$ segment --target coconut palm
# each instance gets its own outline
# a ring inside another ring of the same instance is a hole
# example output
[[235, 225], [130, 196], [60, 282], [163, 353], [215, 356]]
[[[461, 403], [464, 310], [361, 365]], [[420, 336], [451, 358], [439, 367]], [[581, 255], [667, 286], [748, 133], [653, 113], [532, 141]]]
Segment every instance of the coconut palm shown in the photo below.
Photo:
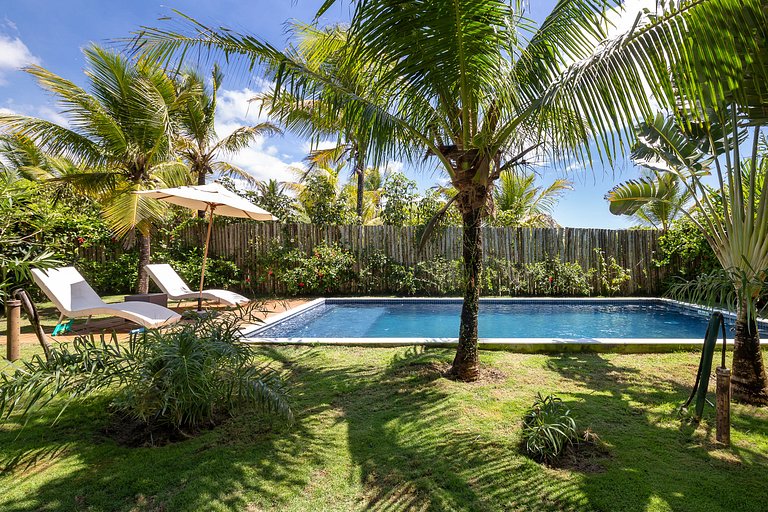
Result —
[[97, 199], [102, 206], [105, 220], [118, 237], [138, 231], [139, 261], [138, 292], [147, 292], [148, 278], [144, 266], [150, 262], [150, 226], [164, 212], [162, 203], [133, 194], [137, 190], [175, 186], [189, 182], [189, 170], [175, 155], [172, 142], [178, 112], [187, 95], [178, 94], [175, 82], [153, 61], [146, 59], [133, 61], [119, 54], [94, 45], [85, 49], [86, 71], [90, 92], [40, 66], [25, 68], [42, 87], [54, 95], [68, 118], [69, 126], [61, 126], [47, 120], [18, 115], [0, 115], [0, 127], [30, 140], [48, 154], [69, 158], [77, 166], [58, 169], [51, 178], [56, 183], [72, 187]]
[[[211, 74], [211, 87], [207, 88], [204, 78], [194, 70], [188, 71], [181, 77], [180, 89], [188, 93], [188, 97], [180, 111], [178, 133], [175, 141], [177, 149], [181, 155], [188, 163], [198, 185], [204, 185], [208, 176], [214, 173], [243, 179], [255, 185], [256, 181], [251, 174], [237, 166], [220, 158], [236, 154], [261, 136], [279, 133], [279, 128], [272, 123], [264, 122], [251, 126], [237, 128], [231, 134], [219, 139], [215, 127], [215, 117], [218, 91], [223, 81], [223, 74], [218, 66], [214, 65]], [[204, 218], [204, 212], [200, 211], [199, 216]]]
[[[312, 67], [289, 50], [284, 53], [255, 37], [226, 30], [216, 31], [188, 18], [190, 32], [145, 27], [137, 37], [137, 47], [163, 61], [188, 54], [190, 49], [205, 50], [254, 66], [263, 65], [277, 85], [271, 94], [278, 99], [284, 95], [301, 102], [316, 102], [317, 115], [338, 119], [343, 132], [367, 133], [371, 162], [383, 162], [391, 158], [418, 160], [426, 154], [435, 157], [457, 191], [454, 201], [462, 215], [465, 286], [458, 345], [450, 374], [461, 381], [479, 377], [477, 336], [482, 250], [481, 229], [495, 182], [503, 171], [517, 167], [526, 155], [544, 151], [553, 160], [572, 153], [574, 147], [580, 148], [575, 155], [589, 161], [593, 147], [585, 142], [592, 136], [602, 156], [611, 159], [631, 134], [628, 129], [637, 118], [652, 113], [651, 97], [671, 105], [681, 87], [697, 97], [721, 94], [747, 72], [764, 80], [767, 70], [752, 67], [759, 42], [754, 32], [766, 26], [761, 0], [704, 0], [676, 2], [661, 16], [639, 14], [629, 32], [607, 41], [605, 10], [619, 4], [618, 0], [561, 0], [538, 29], [531, 31], [533, 23], [525, 17], [525, 1], [483, 0], [429, 0], [408, 3], [401, 0], [355, 1], [347, 45], [338, 67]], [[368, 88], [358, 90], [337, 76], [341, 73], [368, 79]], [[326, 0], [318, 16], [336, 2]], [[728, 91], [743, 97], [745, 92], [735, 89]], [[695, 101], [685, 108], [697, 109]]]
[[566, 191], [573, 189], [571, 182], [566, 179], [556, 179], [552, 184], [545, 188], [536, 186], [536, 174], [525, 174], [512, 171], [506, 171], [501, 174], [498, 183], [494, 190], [493, 195], [496, 219], [495, 224], [507, 226], [534, 227], [557, 227], [557, 223], [553, 220], [552, 212], [558, 201]]
[[[682, 185], [694, 203], [690, 211], [682, 210], [705, 236], [724, 271], [710, 276], [703, 276], [688, 285], [681, 286], [677, 291], [711, 303], [725, 298], [726, 303], [735, 298], [737, 312], [732, 370], [733, 396], [743, 402], [768, 404], [768, 386], [757, 329], [755, 305], [765, 286], [765, 276], [768, 271], [768, 187], [763, 186], [768, 170], [768, 150], [759, 147], [761, 140], [759, 125], [754, 128], [752, 148], [749, 158], [741, 158], [739, 147], [744, 138], [744, 124], [764, 121], [749, 118], [748, 111], [731, 106], [720, 111], [720, 122], [701, 124], [676, 123], [674, 119], [662, 119], [646, 125], [639, 133], [657, 133], [645, 148], [647, 160], [655, 162], [656, 179], [633, 180], [617, 186], [607, 195], [612, 213], [632, 215], [651, 202], [674, 204], [667, 196], [677, 197], [669, 184]], [[719, 188], [713, 190], [703, 181], [713, 166]], [[731, 128], [731, 133], [724, 132], [722, 127]]]
[[260, 206], [274, 215], [281, 222], [297, 222], [298, 218], [298, 214], [296, 210], [296, 199], [288, 193], [289, 188], [287, 183], [278, 181], [274, 179], [270, 179], [266, 181], [260, 181], [255, 184], [256, 193], [252, 199], [254, 203]]
[[[320, 97], [309, 100], [293, 97], [289, 94], [276, 94], [272, 91], [261, 95], [258, 98], [271, 117], [300, 135], [306, 136], [317, 142], [328, 137], [336, 138], [338, 142], [330, 147], [313, 149], [307, 159], [311, 167], [318, 165], [328, 167], [341, 164], [349, 166], [355, 182], [355, 208], [360, 224], [371, 217], [370, 203], [365, 201], [365, 185], [368, 150], [371, 143], [367, 130], [344, 124], [343, 117], [327, 116], [328, 106], [322, 105], [321, 101], [334, 101], [329, 97]], [[293, 58], [311, 70], [321, 70], [331, 74], [346, 87], [366, 96], [372, 92], [371, 71], [360, 64], [350, 71], [344, 65], [345, 53], [348, 49], [348, 30], [338, 25], [320, 29], [310, 24], [294, 22], [291, 27], [295, 42], [288, 51]]]

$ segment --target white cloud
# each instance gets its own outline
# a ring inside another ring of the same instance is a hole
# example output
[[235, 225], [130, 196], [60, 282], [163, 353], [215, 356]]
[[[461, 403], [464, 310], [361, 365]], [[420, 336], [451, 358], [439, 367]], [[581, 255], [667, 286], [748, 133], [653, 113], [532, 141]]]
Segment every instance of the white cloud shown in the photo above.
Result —
[[329, 149], [337, 146], [338, 143], [338, 139], [330, 139], [328, 140], [323, 140], [315, 142], [305, 142], [302, 146], [302, 151], [307, 154], [314, 150], [318, 150]]
[[0, 34], [0, 85], [7, 83], [5, 77], [7, 73], [32, 64], [40, 64], [40, 59], [32, 54], [26, 45], [22, 42], [20, 38]]
[[[241, 126], [253, 125], [270, 119], [260, 111], [260, 105], [258, 101], [252, 101], [259, 93], [268, 89], [271, 85], [266, 82], [260, 82], [257, 89], [246, 88], [238, 90], [220, 89], [217, 99], [216, 124], [216, 130], [219, 137], [225, 137]], [[296, 158], [286, 154], [279, 154], [279, 149], [273, 144], [269, 143], [272, 138], [258, 137], [251, 145], [238, 153], [228, 158], [229, 162], [247, 171], [259, 180], [274, 179], [281, 181], [292, 181], [296, 178], [290, 168], [301, 165], [301, 162], [291, 161]]]
[[237, 123], [239, 126], [243, 124], [254, 124], [268, 120], [267, 116], [261, 110], [261, 103], [253, 99], [265, 89], [255, 90], [249, 88], [245, 88], [240, 90], [230, 90], [224, 89], [220, 90], [217, 96], [217, 101], [216, 118], [217, 124], [228, 124]]
[[387, 162], [385, 166], [385, 170], [390, 173], [402, 173], [404, 168], [404, 163], [401, 161], [392, 161], [392, 160]]

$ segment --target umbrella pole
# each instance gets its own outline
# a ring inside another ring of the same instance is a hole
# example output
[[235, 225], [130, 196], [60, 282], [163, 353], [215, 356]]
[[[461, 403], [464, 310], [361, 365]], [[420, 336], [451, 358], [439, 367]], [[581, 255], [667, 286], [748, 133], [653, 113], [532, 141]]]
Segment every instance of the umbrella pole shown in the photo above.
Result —
[[207, 257], [211, 234], [214, 211], [215, 207], [210, 205], [209, 219], [203, 257], [200, 282], [198, 302], [198, 311], [202, 311], [202, 298]]

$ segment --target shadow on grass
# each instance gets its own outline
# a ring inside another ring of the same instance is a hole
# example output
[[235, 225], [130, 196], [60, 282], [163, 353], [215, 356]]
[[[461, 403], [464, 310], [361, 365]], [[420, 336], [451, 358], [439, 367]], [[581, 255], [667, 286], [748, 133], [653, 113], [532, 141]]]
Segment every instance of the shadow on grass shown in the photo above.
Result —
[[689, 394], [695, 373], [691, 373], [690, 384], [684, 384], [653, 368], [647, 374], [638, 366], [617, 364], [627, 358], [590, 354], [586, 355], [566, 355], [548, 360], [547, 367], [587, 391], [569, 392], [570, 399], [566, 401], [577, 417], [593, 422], [589, 425], [612, 447], [614, 458], [607, 462], [608, 471], [585, 480], [582, 487], [591, 505], [600, 510], [633, 510], [657, 507], [662, 510], [755, 511], [764, 510], [768, 495], [764, 483], [768, 477], [768, 462], [763, 445], [762, 452], [744, 440], [739, 431], [768, 436], [767, 423], [736, 407], [733, 411], [734, 446], [730, 451], [716, 444], [714, 438], [714, 409], [709, 406], [698, 429], [679, 417], [677, 408]]
[[[406, 511], [415, 510], [643, 510], [764, 510], [768, 472], [764, 446], [759, 449], [739, 440], [733, 452], [725, 452], [708, 443], [701, 432], [681, 432], [673, 409], [690, 391], [683, 383], [647, 373], [626, 359], [591, 354], [559, 357], [482, 355], [498, 369], [501, 361], [517, 367], [500, 380], [470, 384], [457, 383], [440, 377], [451, 358], [452, 350], [411, 350], [263, 348], [260, 353], [289, 369], [297, 420], [290, 429], [253, 414], [243, 414], [196, 438], [160, 448], [122, 449], [97, 431], [108, 423], [105, 398], [71, 408], [54, 428], [51, 415], [39, 418], [22, 430], [7, 428], [0, 433], [6, 487], [12, 481], [34, 492], [4, 493], [2, 510], [114, 510], [289, 509]], [[592, 427], [612, 449], [604, 473], [586, 474], [546, 468], [518, 454], [520, 412], [545, 385], [564, 397], [583, 427]], [[761, 419], [738, 409], [734, 416], [734, 429], [766, 432]]]

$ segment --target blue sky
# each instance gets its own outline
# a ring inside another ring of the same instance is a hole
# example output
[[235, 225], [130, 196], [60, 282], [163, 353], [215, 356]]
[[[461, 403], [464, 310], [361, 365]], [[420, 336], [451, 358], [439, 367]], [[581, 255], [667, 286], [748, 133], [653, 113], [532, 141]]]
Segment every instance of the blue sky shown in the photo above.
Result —
[[[64, 120], [53, 101], [18, 67], [35, 63], [84, 86], [82, 48], [91, 42], [106, 44], [117, 38], [125, 37], [142, 25], [158, 25], [158, 18], [171, 14], [171, 9], [177, 9], [211, 26], [223, 26], [263, 38], [280, 47], [285, 46], [287, 39], [285, 22], [291, 19], [310, 21], [322, 0], [265, 1], [261, 0], [203, 0], [181, 1], [127, 0], [107, 2], [103, 0], [25, 0], [0, 2], [0, 111], [11, 111], [60, 121]], [[612, 216], [603, 197], [606, 191], [621, 180], [638, 176], [638, 171], [628, 162], [620, 162], [612, 171], [597, 164], [593, 169], [572, 165], [567, 170], [539, 168], [541, 184], [549, 184], [554, 178], [566, 176], [574, 182], [574, 190], [565, 195], [555, 211], [555, 218], [562, 226], [627, 228], [631, 223], [628, 219]], [[261, 140], [235, 158], [235, 162], [261, 178], [270, 177], [285, 179], [291, 176], [286, 167], [300, 162], [308, 150], [308, 143], [289, 135]], [[255, 110], [247, 101], [266, 84], [257, 76], [246, 76], [233, 70], [225, 78], [217, 115], [218, 130], [223, 133], [237, 126], [258, 120]], [[423, 189], [435, 184], [445, 176], [436, 169], [411, 169], [393, 161], [392, 167], [400, 168]], [[324, 16], [323, 22], [334, 22], [349, 19], [349, 3], [341, 1]], [[531, 0], [533, 18], [540, 21], [553, 7], [555, 0]]]

